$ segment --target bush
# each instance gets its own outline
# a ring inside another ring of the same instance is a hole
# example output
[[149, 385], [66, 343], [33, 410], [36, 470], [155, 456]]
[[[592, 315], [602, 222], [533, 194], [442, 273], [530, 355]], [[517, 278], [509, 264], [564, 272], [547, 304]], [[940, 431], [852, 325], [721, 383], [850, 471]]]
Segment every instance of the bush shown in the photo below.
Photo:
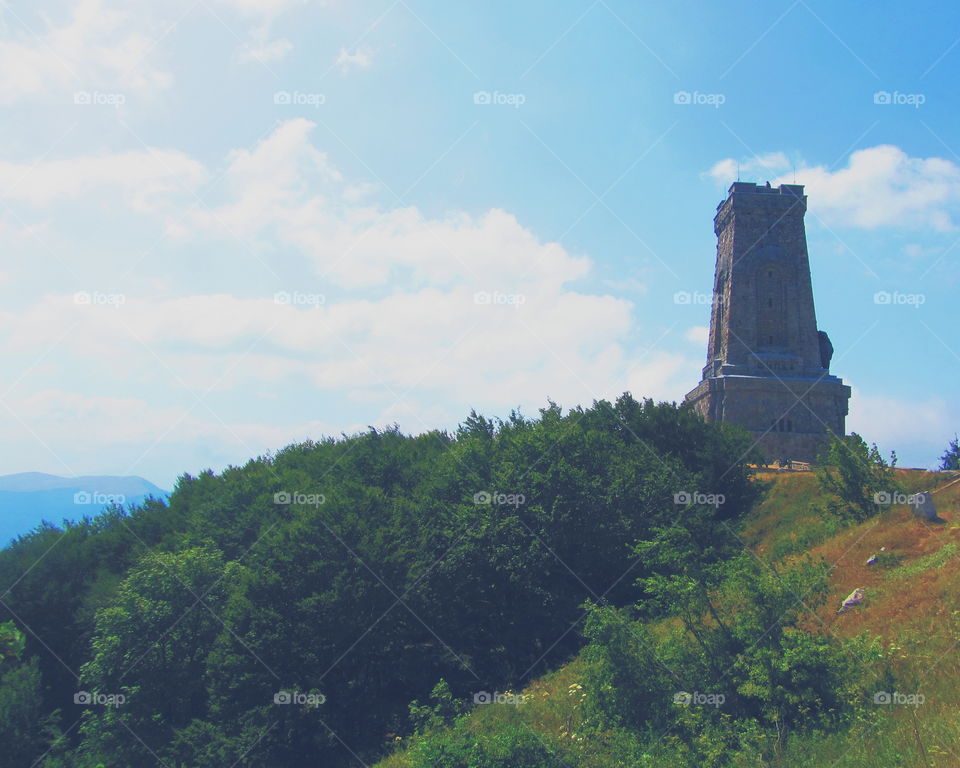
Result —
[[894, 475], [896, 457], [892, 453], [890, 462], [885, 461], [875, 443], [870, 448], [856, 432], [848, 436], [833, 438], [818, 458], [818, 464], [815, 470], [823, 490], [834, 497], [834, 501], [827, 504], [827, 511], [847, 521], [861, 522], [879, 513], [881, 509], [876, 500], [879, 494], [893, 494], [901, 490]]

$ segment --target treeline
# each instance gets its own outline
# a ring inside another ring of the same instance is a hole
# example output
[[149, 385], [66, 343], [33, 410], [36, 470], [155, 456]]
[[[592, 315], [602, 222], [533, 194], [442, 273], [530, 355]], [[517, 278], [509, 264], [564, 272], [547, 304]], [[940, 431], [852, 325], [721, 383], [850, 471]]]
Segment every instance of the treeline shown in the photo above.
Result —
[[[761, 492], [749, 477], [750, 439], [734, 427], [704, 424], [689, 408], [623, 397], [566, 413], [552, 403], [533, 419], [514, 413], [502, 422], [471, 414], [455, 433], [434, 432], [412, 437], [393, 429], [294, 445], [223, 472], [181, 476], [167, 505], [157, 500], [59, 528], [45, 525], [0, 552], [0, 642], [0, 733], [11, 765], [93, 766], [351, 766], [372, 762], [418, 725], [408, 717], [411, 700], [427, 700], [441, 678], [455, 700], [523, 686], [608, 632], [602, 612], [638, 604], [648, 619], [685, 609], [696, 622], [720, 576], [718, 568], [740, 550], [733, 530]], [[737, 648], [737, 626], [701, 626], [703, 664], [720, 648]], [[652, 591], [638, 596], [638, 579]]]

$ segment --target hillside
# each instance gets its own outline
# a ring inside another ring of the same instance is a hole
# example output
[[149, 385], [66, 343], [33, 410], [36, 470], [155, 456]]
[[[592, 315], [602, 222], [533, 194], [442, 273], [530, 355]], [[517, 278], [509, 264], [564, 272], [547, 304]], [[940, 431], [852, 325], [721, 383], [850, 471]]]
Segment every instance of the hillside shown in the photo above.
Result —
[[[748, 747], [738, 759], [735, 748], [724, 756], [729, 765], [761, 765], [791, 768], [834, 766], [838, 768], [943, 767], [960, 765], [960, 694], [955, 683], [960, 677], [960, 534], [960, 478], [956, 474], [897, 469], [896, 476], [904, 491], [932, 490], [942, 524], [922, 522], [905, 506], [895, 507], [861, 524], [842, 527], [818, 514], [815, 508], [826, 500], [814, 475], [808, 472], [757, 472], [756, 479], [769, 485], [764, 499], [744, 520], [739, 530], [744, 544], [765, 561], [785, 563], [809, 556], [823, 557], [830, 566], [826, 601], [804, 615], [802, 626], [812, 633], [839, 638], [879, 638], [880, 652], [853, 659], [867, 674], [866, 699], [856, 702], [859, 712], [842, 730], [794, 735], [779, 754], [762, 756]], [[591, 663], [582, 652], [576, 659], [513, 694], [509, 704], [478, 705], [454, 727], [437, 723], [423, 738], [396, 742], [397, 753], [377, 764], [377, 768], [425, 768], [430, 747], [441, 743], [448, 752], [465, 733], [483, 758], [470, 765], [508, 767], [495, 756], [511, 751], [526, 737], [546, 755], [544, 764], [588, 766], [688, 765], [671, 759], [675, 751], [650, 749], [638, 755], [629, 751], [633, 735], [616, 728], [597, 728], [585, 706], [596, 691], [585, 685]], [[865, 589], [864, 603], [839, 616], [837, 607], [856, 587]], [[434, 757], [435, 765], [456, 766], [464, 763]], [[669, 729], [653, 741], [670, 742]], [[879, 554], [877, 562], [867, 566], [868, 557]], [[661, 629], [670, 632], [670, 620]]]

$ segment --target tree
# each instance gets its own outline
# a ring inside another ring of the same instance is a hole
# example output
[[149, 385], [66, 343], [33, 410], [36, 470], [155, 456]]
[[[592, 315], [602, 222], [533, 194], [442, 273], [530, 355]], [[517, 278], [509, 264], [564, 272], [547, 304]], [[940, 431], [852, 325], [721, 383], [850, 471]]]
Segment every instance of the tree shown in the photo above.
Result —
[[950, 443], [947, 449], [941, 458], [940, 470], [960, 470], [960, 444], [957, 435]]
[[[831, 731], [847, 723], [854, 711], [852, 701], [865, 700], [867, 681], [859, 663], [881, 658], [880, 644], [807, 633], [800, 628], [805, 617], [823, 603], [828, 591], [828, 568], [823, 561], [804, 560], [785, 568], [763, 563], [748, 551], [709, 568], [697, 562], [695, 538], [675, 532], [669, 541], [641, 542], [638, 552], [655, 559], [666, 572], [638, 580], [645, 593], [660, 600], [666, 613], [680, 619], [663, 623], [632, 621], [623, 610], [595, 606], [583, 632], [590, 642], [583, 655], [588, 667], [584, 683], [591, 717], [601, 730], [622, 725], [637, 732], [670, 733], [691, 765], [728, 767], [730, 754], [744, 749], [744, 735], [759, 735], [753, 745], [764, 751], [780, 752], [791, 732]], [[689, 706], [695, 695], [714, 701], [715, 706]]]
[[890, 463], [884, 459], [875, 443], [869, 448], [860, 435], [853, 433], [848, 436], [834, 436], [818, 458], [816, 473], [822, 489], [835, 497], [835, 501], [828, 505], [828, 511], [844, 519], [861, 522], [877, 514], [879, 510], [878, 500], [885, 495], [892, 495], [900, 490], [894, 472], [896, 457], [892, 453]]
[[234, 582], [240, 565], [224, 563], [220, 551], [199, 546], [176, 553], [149, 553], [134, 567], [119, 588], [111, 604], [97, 613], [91, 660], [81, 668], [81, 683], [87, 696], [78, 703], [88, 706], [88, 716], [81, 728], [85, 738], [85, 751], [97, 758], [129, 765], [150, 762], [153, 753], [161, 754], [178, 729], [187, 726], [194, 717], [204, 713], [206, 697], [204, 674], [207, 654], [222, 625], [217, 615], [229, 586]]
[[39, 668], [36, 657], [24, 660], [25, 638], [12, 622], [0, 623], [0, 741], [4, 746], [4, 761], [11, 765], [31, 765], [44, 751], [44, 726], [42, 692]]

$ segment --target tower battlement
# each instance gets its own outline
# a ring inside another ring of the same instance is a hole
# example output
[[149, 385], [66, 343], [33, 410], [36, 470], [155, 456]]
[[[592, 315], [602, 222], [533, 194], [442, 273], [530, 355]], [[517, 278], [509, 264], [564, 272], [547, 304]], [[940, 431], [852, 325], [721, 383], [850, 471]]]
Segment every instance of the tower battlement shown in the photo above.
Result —
[[[803, 191], [805, 185], [791, 184], [785, 184], [775, 187], [749, 182], [742, 182], [738, 181], [732, 183], [728, 191], [728, 200], [735, 194], [759, 194], [776, 195], [796, 197], [805, 197]], [[722, 206], [723, 202], [719, 204]]]

